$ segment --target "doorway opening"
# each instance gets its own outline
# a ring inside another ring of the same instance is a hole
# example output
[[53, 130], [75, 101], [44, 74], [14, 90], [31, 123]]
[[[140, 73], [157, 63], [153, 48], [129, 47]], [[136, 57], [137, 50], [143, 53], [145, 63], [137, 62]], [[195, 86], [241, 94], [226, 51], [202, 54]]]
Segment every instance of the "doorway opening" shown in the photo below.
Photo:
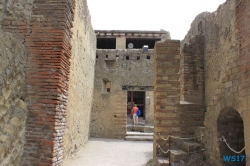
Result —
[[[221, 157], [224, 162], [224, 164], [228, 166], [238, 164], [242, 165], [242, 166], [246, 164], [245, 159], [246, 158], [241, 156], [245, 156], [245, 152], [244, 150], [240, 153], [236, 153], [229, 149], [229, 148], [223, 140], [226, 139], [227, 144], [234, 150], [238, 152], [239, 152], [245, 147], [244, 140], [244, 130], [243, 121], [240, 115], [237, 110], [232, 109], [228, 109], [224, 110], [221, 112], [217, 121], [217, 127], [219, 136], [220, 144], [219, 146], [220, 152]], [[234, 158], [230, 159], [233, 155], [237, 161], [233, 162]], [[230, 161], [225, 161], [225, 157], [229, 160]]]
[[127, 99], [128, 103], [127, 108], [127, 116], [130, 117], [128, 116], [132, 117], [131, 110], [134, 104], [137, 104], [137, 106], [140, 110], [141, 111], [141, 115], [138, 117], [142, 117], [145, 121], [146, 116], [145, 109], [146, 111], [145, 106], [145, 91], [128, 91], [127, 94]]

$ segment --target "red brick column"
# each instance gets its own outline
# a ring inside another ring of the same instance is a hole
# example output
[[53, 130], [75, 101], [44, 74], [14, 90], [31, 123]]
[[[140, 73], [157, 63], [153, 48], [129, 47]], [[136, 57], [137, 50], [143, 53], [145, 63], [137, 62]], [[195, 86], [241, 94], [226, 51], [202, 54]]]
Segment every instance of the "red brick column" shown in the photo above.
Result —
[[6, 17], [4, 21], [3, 30], [11, 32], [21, 39], [26, 47], [28, 58], [26, 70], [26, 96], [25, 100], [28, 106], [29, 111], [26, 126], [26, 142], [24, 148], [24, 153], [21, 165], [61, 165], [63, 157], [63, 139], [65, 124], [68, 85], [70, 68], [71, 46], [70, 41], [71, 33], [70, 28], [72, 27], [74, 0], [68, 0], [53, 1], [45, 0], [35, 0], [34, 3], [31, 18], [28, 22], [24, 20], [17, 21], [12, 19], [10, 17]]

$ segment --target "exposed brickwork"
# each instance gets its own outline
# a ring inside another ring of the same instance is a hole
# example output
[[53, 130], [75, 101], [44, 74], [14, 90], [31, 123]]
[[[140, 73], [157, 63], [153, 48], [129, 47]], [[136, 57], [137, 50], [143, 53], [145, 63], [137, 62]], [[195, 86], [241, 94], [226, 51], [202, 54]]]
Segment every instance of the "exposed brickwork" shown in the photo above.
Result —
[[249, 165], [250, 161], [250, 140], [249, 142], [250, 134], [250, 128], [248, 127], [250, 124], [249, 120], [250, 110], [250, 57], [250, 28], [249, 30], [250, 24], [250, 16], [249, 18], [250, 10], [250, 1], [246, 0], [237, 0], [236, 3], [236, 16], [238, 32], [239, 51], [240, 55], [240, 84], [241, 84], [240, 88], [241, 102], [242, 112], [243, 118], [242, 116], [244, 127], [245, 147], [246, 147], [245, 151], [247, 158], [247, 162]]
[[204, 118], [204, 105], [196, 105], [180, 104], [180, 84], [179, 80], [180, 76], [180, 41], [171, 40], [167, 40], [163, 43], [157, 43], [154, 48], [155, 68], [154, 96], [154, 103], [155, 107], [154, 114], [154, 127], [155, 125], [154, 134], [154, 158], [164, 155], [158, 147], [159, 144], [164, 150], [168, 150], [168, 143], [160, 138], [158, 134], [159, 133], [166, 138], [170, 134], [177, 136], [187, 137], [195, 135], [195, 126], [202, 126]]
[[[206, 114], [205, 117], [205, 133], [204, 140], [207, 158], [207, 163], [213, 165], [223, 165], [224, 163], [222, 156], [227, 154], [224, 152], [230, 150], [226, 147], [222, 147], [223, 143], [219, 141], [223, 133], [227, 140], [233, 141], [230, 144], [238, 143], [239, 146], [234, 146], [238, 150], [243, 148], [244, 144], [242, 140], [242, 132], [244, 129], [244, 135], [247, 157], [249, 153], [249, 144], [247, 140], [249, 139], [249, 131], [247, 128], [249, 119], [249, 102], [247, 89], [249, 79], [247, 75], [244, 76], [244, 70], [241, 71], [248, 62], [247, 58], [241, 58], [243, 56], [247, 57], [249, 53], [245, 52], [243, 54], [239, 52], [239, 42], [244, 42], [246, 46], [248, 42], [249, 32], [246, 31], [249, 27], [249, 1], [245, 1], [227, 0], [224, 4], [220, 5], [216, 12], [212, 13], [202, 13], [198, 15], [192, 23], [190, 29], [182, 43], [191, 43], [195, 40], [198, 42], [197, 38], [201, 33], [204, 38], [204, 73]], [[237, 112], [241, 115], [232, 119], [228, 118], [222, 119], [225, 117], [232, 117], [237, 113], [231, 114], [230, 110]], [[243, 41], [239, 41], [236, 39], [242, 39], [239, 35], [245, 36], [244, 37]], [[240, 117], [242, 118], [244, 126], [240, 125]], [[227, 123], [229, 125], [222, 126]], [[238, 9], [236, 7], [238, 3]], [[242, 59], [245, 61], [242, 63]], [[244, 82], [245, 79], [246, 85]]]
[[183, 43], [182, 42], [183, 46], [181, 50], [181, 81], [180, 79], [181, 85], [181, 101], [189, 102], [193, 103], [202, 104], [204, 103], [204, 36], [203, 37], [202, 34], [196, 36], [191, 40], [187, 43]]
[[[70, 41], [71, 33], [70, 29], [72, 25], [74, 2], [70, 0], [54, 1], [35, 0], [20, 5], [28, 8], [28, 12], [32, 13], [31, 18], [29, 14], [25, 15], [25, 11], [14, 3], [8, 3], [7, 5], [11, 10], [11, 7], [16, 8], [15, 12], [6, 11], [7, 16], [3, 21], [3, 30], [15, 34], [19, 39], [23, 41], [26, 48], [27, 48], [28, 58], [26, 70], [26, 98], [25, 100], [28, 105], [29, 112], [26, 124], [26, 143], [24, 147], [24, 153], [21, 165], [59, 165], [62, 163], [63, 155], [63, 134], [64, 134], [68, 86], [71, 50], [71, 46]], [[24, 17], [16, 18], [15, 14], [24, 13]]]
[[240, 59], [241, 69], [240, 67], [241, 73], [241, 95], [243, 96], [250, 95], [250, 61], [249, 57], [250, 51], [250, 41], [249, 43], [250, 32], [249, 28], [250, 20], [249, 16], [250, 12], [249, 10], [250, 8], [250, 2], [246, 0], [238, 0], [237, 3], [238, 5], [236, 9], [237, 24], [238, 32], [238, 38], [240, 46], [239, 48], [240, 54], [241, 55]]

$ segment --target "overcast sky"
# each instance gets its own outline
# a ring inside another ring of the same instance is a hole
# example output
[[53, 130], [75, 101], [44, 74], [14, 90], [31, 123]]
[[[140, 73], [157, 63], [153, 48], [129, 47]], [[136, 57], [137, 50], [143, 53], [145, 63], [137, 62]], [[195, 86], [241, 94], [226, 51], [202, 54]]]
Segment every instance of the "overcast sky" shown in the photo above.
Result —
[[158, 30], [163, 29], [169, 31], [172, 39], [178, 39], [182, 40], [186, 34], [190, 27], [191, 23], [198, 14], [205, 11], [212, 12], [216, 10], [220, 4], [224, 3], [227, 0], [87, 0], [89, 9], [91, 15], [92, 25], [95, 30]]

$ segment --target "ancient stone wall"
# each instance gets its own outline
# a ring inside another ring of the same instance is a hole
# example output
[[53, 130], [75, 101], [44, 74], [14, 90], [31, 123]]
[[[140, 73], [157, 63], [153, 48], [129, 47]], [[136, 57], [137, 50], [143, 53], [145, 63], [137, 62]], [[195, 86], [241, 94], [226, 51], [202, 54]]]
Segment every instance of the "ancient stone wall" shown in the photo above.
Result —
[[28, 110], [24, 100], [25, 91], [24, 93], [25, 82], [25, 69], [27, 57], [25, 49], [22, 43], [17, 39], [10, 34], [5, 33], [1, 31], [0, 34], [0, 98], [0, 166], [11, 165], [19, 165], [23, 152], [23, 146], [25, 142], [24, 136], [25, 132], [25, 123], [27, 118], [27, 114]]
[[71, 46], [70, 42], [73, 13], [74, 4], [72, 0], [54, 1], [45, 1], [30, 0], [28, 1], [4, 1], [3, 8], [4, 15], [2, 27], [3, 31], [12, 33], [17, 38], [22, 41], [27, 51], [27, 64], [25, 67], [26, 72], [25, 83], [25, 93], [24, 98], [29, 110], [26, 123], [25, 142], [23, 157], [20, 165], [53, 165], [51, 164], [59, 165], [62, 163], [63, 155], [63, 137], [65, 125], [66, 108], [67, 104], [69, 73], [71, 50]]
[[154, 56], [155, 60], [154, 69], [155, 67], [154, 82], [154, 143], [153, 147], [154, 155], [154, 160], [157, 157], [164, 156], [164, 153], [160, 150], [159, 145], [165, 151], [169, 150], [168, 142], [164, 141], [159, 135], [159, 132], [163, 138], [167, 138], [169, 134], [174, 136], [185, 137], [193, 137], [195, 134], [195, 126], [203, 126], [204, 116], [204, 106], [195, 104], [180, 104], [180, 64], [180, 41], [176, 40], [167, 40], [164, 42], [160, 42], [156, 43], [154, 50]]
[[94, 70], [96, 52], [95, 54], [96, 46], [96, 37], [92, 28], [91, 24], [91, 20], [88, 9], [87, 5], [86, 1], [76, 1], [75, 13], [72, 31], [73, 35], [71, 40], [72, 48], [71, 65], [70, 70], [69, 91], [68, 104], [67, 109], [66, 126], [64, 138], [64, 147], [65, 157], [73, 153], [77, 150], [83, 145], [87, 143], [89, 136], [89, 130], [90, 118], [94, 85]]
[[[91, 136], [94, 137], [117, 138], [124, 138], [126, 133], [127, 111], [127, 89], [122, 90], [122, 86], [153, 86], [153, 72], [154, 74], [153, 65], [154, 62], [153, 57], [153, 50], [149, 50], [148, 52], [144, 52], [140, 49], [130, 49], [109, 50], [101, 49], [97, 50], [96, 57], [95, 80], [94, 87], [95, 85], [91, 122]], [[110, 92], [107, 92], [105, 82], [110, 82]], [[154, 110], [150, 110], [151, 112]]]
[[145, 100], [146, 108], [146, 116], [145, 123], [148, 125], [152, 125], [153, 127], [154, 121], [154, 110], [153, 112], [154, 108], [154, 92], [152, 91], [147, 91], [146, 94], [146, 102]]
[[[181, 51], [181, 60], [180, 64], [181, 72], [181, 76], [180, 80], [181, 86], [181, 102], [201, 104], [205, 103], [204, 102], [204, 38], [202, 35], [202, 30], [200, 30], [200, 34], [189, 40], [189, 43], [183, 43]], [[200, 28], [202, 28], [202, 23], [200, 23]]]
[[250, 79], [250, 72], [249, 74], [250, 68], [250, 58], [249, 60], [250, 52], [250, 17], [249, 18], [250, 10], [250, 1], [246, 0], [237, 0], [236, 3], [236, 16], [237, 20], [238, 36], [239, 47], [240, 57], [240, 78], [241, 76], [240, 83], [240, 93], [239, 91], [241, 98], [241, 102], [240, 106], [242, 110], [241, 112], [241, 116], [243, 120], [244, 127], [245, 155], [246, 153], [247, 163], [248, 165], [250, 162], [250, 128], [248, 127], [250, 124], [250, 120], [249, 122], [250, 116], [250, 88], [249, 90], [250, 84], [249, 85]]
[[[249, 27], [249, 19], [247, 15], [249, 8], [249, 1], [241, 1], [242, 6], [238, 5], [238, 14], [236, 19], [236, 0], [228, 0], [222, 5], [220, 5], [216, 11], [212, 13], [203, 13], [197, 16], [191, 25], [191, 27], [182, 44], [198, 39], [194, 39], [201, 35], [204, 37], [204, 70], [205, 92], [205, 102], [207, 111], [205, 115], [205, 136], [204, 142], [206, 147], [207, 161], [213, 165], [223, 165], [223, 155], [226, 155], [224, 151], [220, 147], [224, 146], [224, 142], [220, 141], [222, 137], [222, 133], [228, 141], [234, 141], [231, 143], [232, 147], [235, 141], [243, 146], [243, 145], [239, 139], [233, 135], [241, 135], [240, 130], [247, 132], [245, 119], [247, 118], [247, 99], [244, 100], [241, 96], [247, 90], [240, 90], [245, 86], [242, 86], [243, 77], [246, 68], [242, 66], [247, 64], [248, 58], [243, 58], [239, 51], [238, 39], [237, 32], [242, 31], [240, 39], [243, 39], [241, 46], [246, 46], [249, 41], [247, 35], [248, 34], [245, 27]], [[243, 127], [240, 123], [239, 117], [235, 117], [234, 123], [230, 118], [226, 118], [237, 114], [233, 114], [231, 110], [237, 111], [243, 120], [245, 125]], [[223, 123], [228, 123], [227, 127], [223, 127]], [[246, 82], [250, 81], [248, 77], [245, 77]], [[249, 137], [245, 135], [245, 143]], [[243, 50], [242, 55], [248, 55]], [[235, 148], [239, 150], [244, 147], [239, 147]], [[244, 87], [249, 87], [248, 83], [244, 85], [248, 85]], [[222, 120], [218, 120], [219, 116]]]

